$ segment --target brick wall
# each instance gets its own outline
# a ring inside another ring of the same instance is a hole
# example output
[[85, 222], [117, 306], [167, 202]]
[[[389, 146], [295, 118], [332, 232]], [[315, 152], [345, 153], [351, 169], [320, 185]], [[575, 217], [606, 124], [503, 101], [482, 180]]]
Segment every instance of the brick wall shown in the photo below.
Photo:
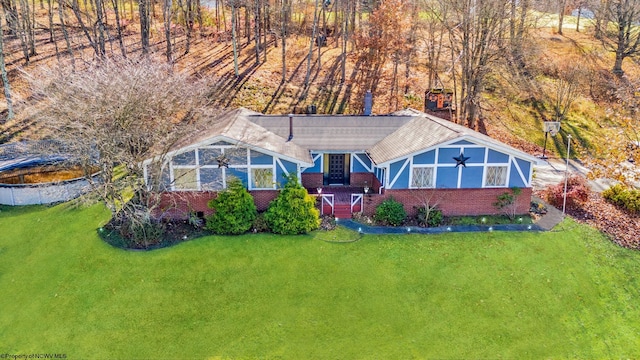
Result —
[[303, 186], [304, 187], [310, 189], [315, 189], [318, 187], [322, 187], [323, 185], [323, 174], [321, 173], [302, 173], [301, 176], [301, 182]]
[[373, 189], [374, 185], [375, 187], [374, 178], [375, 178], [373, 173], [360, 173], [352, 172], [350, 175], [350, 186], [359, 187], [364, 187], [365, 185]]
[[[166, 192], [161, 194], [160, 209], [156, 214], [164, 218], [175, 219], [187, 219], [190, 213], [198, 212], [202, 212], [204, 216], [211, 215], [214, 211], [207, 206], [208, 202], [217, 196], [217, 192], [205, 191], [191, 191], [187, 192]], [[258, 211], [262, 211], [266, 210], [270, 202], [277, 197], [279, 190], [258, 190], [256, 191], [250, 191], [254, 199]]]
[[[427, 199], [431, 199], [430, 204], [438, 203], [438, 208], [443, 211], [444, 216], [483, 215], [502, 214], [501, 210], [497, 209], [493, 204], [497, 201], [497, 197], [505, 192], [511, 190], [502, 188], [498, 189], [441, 189], [435, 190], [431, 189], [419, 190], [415, 189], [403, 190], [392, 190], [386, 189], [384, 194], [380, 195], [375, 194], [371, 195], [366, 195], [363, 200], [365, 214], [372, 215], [375, 211], [376, 206], [389, 197], [393, 197], [394, 199], [403, 203], [405, 210], [409, 216], [414, 216], [416, 213], [414, 206], [420, 207]], [[531, 188], [524, 188], [516, 200], [516, 214], [524, 214], [528, 213], [530, 205], [532, 190]]]

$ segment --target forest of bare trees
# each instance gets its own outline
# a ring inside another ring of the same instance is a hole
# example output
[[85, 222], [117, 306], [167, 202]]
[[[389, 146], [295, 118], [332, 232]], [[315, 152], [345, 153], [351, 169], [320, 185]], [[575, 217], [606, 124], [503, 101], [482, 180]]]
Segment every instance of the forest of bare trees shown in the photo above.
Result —
[[[86, 62], [113, 57], [135, 57], [161, 53], [168, 64], [189, 55], [194, 39], [210, 39], [214, 42], [230, 43], [233, 48], [233, 77], [241, 77], [240, 65], [251, 62], [257, 65], [267, 62], [267, 52], [280, 47], [281, 85], [288, 81], [292, 61], [287, 54], [293, 42], [298, 46], [306, 42], [306, 55], [302, 70], [304, 77], [299, 97], [304, 100], [314, 80], [313, 74], [333, 64], [323, 62], [323, 48], [340, 49], [337, 83], [347, 83], [348, 56], [352, 57], [360, 74], [355, 77], [363, 89], [387, 93], [392, 107], [401, 108], [403, 97], [416, 96], [415, 72], [418, 65], [428, 70], [428, 88], [452, 88], [455, 92], [451, 119], [475, 129], [482, 118], [482, 96], [488, 76], [497, 69], [507, 69], [516, 76], [529, 76], [532, 59], [530, 55], [531, 31], [544, 15], [558, 14], [558, 34], [562, 33], [563, 15], [573, 9], [588, 9], [594, 18], [578, 20], [593, 22], [594, 35], [602, 41], [603, 47], [616, 55], [611, 68], [614, 75], [623, 76], [623, 59], [635, 59], [640, 47], [640, 0], [581, 1], [551, 0], [254, 0], [203, 1], [199, 0], [38, 0], [2, 0], [0, 46], [10, 43], [22, 55], [8, 54], [6, 45], [2, 55], [10, 55], [12, 64], [28, 65], [40, 51], [49, 51], [51, 44], [58, 64], [75, 66], [78, 61]], [[7, 108], [5, 119], [13, 116], [11, 76], [6, 75], [5, 56], [0, 56], [0, 65]], [[382, 90], [379, 83], [383, 71], [391, 74], [391, 79]], [[242, 55], [242, 50], [251, 47], [252, 59]]]

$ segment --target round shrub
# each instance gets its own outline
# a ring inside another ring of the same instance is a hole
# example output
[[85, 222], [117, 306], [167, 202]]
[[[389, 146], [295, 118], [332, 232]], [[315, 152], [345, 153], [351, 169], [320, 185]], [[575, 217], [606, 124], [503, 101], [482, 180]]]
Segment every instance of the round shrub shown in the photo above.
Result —
[[[584, 178], [577, 176], [572, 176], [567, 179], [567, 188], [566, 209], [571, 210], [579, 209], [588, 199], [590, 194], [590, 190]], [[559, 209], [561, 209], [563, 205], [564, 185], [564, 181], [562, 181], [556, 185], [548, 187], [543, 194], [548, 203]]]
[[307, 190], [299, 184], [297, 177], [293, 174], [287, 177], [287, 181], [276, 199], [271, 202], [265, 214], [265, 219], [269, 227], [273, 233], [289, 235], [294, 234], [303, 234], [318, 229], [320, 223], [319, 212], [315, 205], [316, 199], [308, 194]]
[[209, 202], [208, 206], [214, 210], [214, 213], [206, 219], [206, 228], [217, 234], [230, 235], [235, 235], [247, 232], [252, 226], [257, 214], [257, 210], [253, 198], [239, 179], [234, 178], [227, 181], [227, 189], [219, 192], [217, 197]]
[[406, 218], [406, 212], [402, 204], [394, 199], [390, 198], [385, 200], [376, 207], [375, 220], [385, 225], [400, 226]]

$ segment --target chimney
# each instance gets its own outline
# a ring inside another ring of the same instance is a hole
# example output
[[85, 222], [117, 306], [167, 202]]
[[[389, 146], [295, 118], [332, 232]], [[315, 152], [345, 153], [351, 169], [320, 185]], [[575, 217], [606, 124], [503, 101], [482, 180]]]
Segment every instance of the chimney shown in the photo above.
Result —
[[289, 114], [289, 136], [287, 140], [287, 142], [291, 141], [293, 138], [293, 114]]
[[364, 100], [364, 115], [366, 116], [370, 116], [372, 112], [372, 94], [370, 90], [367, 90]]

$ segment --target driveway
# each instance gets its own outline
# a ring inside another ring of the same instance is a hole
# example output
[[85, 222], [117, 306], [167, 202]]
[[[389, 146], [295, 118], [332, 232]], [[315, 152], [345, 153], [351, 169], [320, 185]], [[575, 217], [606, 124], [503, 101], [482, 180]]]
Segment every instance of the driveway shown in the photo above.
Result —
[[[540, 190], [545, 188], [550, 185], [554, 185], [563, 181], [564, 179], [566, 168], [566, 159], [549, 159], [542, 165], [538, 165], [534, 167], [533, 186], [534, 190]], [[589, 171], [589, 170], [578, 161], [574, 160], [569, 160], [569, 176], [574, 175], [578, 175], [585, 178]], [[596, 180], [588, 180], [591, 189], [597, 192], [601, 192], [609, 187], [614, 181], [607, 179], [598, 179]]]

